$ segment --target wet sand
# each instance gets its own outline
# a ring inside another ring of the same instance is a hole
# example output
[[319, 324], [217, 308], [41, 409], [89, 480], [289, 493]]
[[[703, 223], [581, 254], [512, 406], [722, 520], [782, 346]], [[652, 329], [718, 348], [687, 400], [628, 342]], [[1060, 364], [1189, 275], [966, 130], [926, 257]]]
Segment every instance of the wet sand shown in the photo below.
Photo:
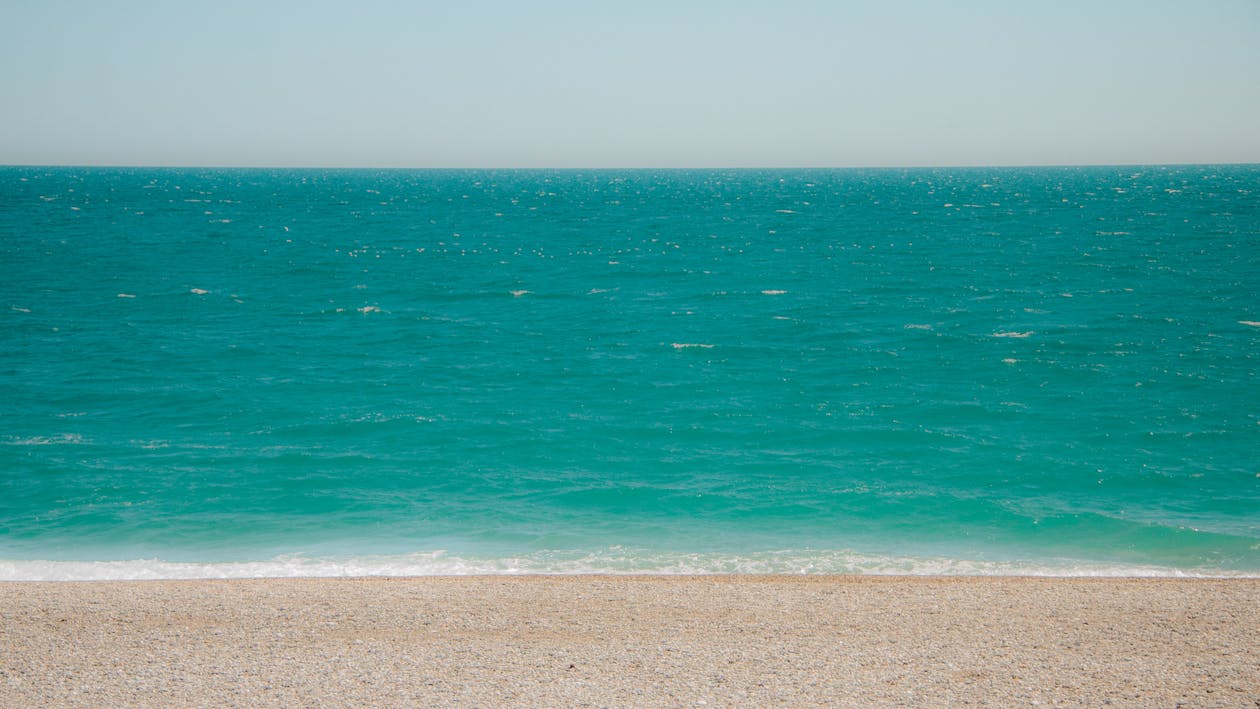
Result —
[[406, 706], [993, 705], [1260, 706], [1260, 580], [784, 576], [532, 577], [0, 583], [0, 706], [371, 705]]

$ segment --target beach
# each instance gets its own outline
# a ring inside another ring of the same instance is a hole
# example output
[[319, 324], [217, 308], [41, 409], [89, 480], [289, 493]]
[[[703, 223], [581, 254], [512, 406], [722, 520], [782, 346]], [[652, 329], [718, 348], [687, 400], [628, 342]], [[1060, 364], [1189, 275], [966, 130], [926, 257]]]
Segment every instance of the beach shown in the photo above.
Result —
[[520, 576], [100, 582], [8, 582], [0, 584], [0, 706], [366, 705], [413, 706], [542, 706], [989, 705], [1260, 706], [1260, 579], [1215, 579], [820, 576], [538, 576]]

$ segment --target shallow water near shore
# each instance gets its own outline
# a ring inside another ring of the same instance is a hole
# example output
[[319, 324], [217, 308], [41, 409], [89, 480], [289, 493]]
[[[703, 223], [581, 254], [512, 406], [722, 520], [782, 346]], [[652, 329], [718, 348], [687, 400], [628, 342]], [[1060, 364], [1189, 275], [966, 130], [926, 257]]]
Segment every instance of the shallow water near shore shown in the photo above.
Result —
[[93, 578], [492, 573], [1019, 573], [1077, 575], [1260, 575], [1260, 167], [1204, 166], [883, 170], [445, 171], [0, 168], [0, 578]]

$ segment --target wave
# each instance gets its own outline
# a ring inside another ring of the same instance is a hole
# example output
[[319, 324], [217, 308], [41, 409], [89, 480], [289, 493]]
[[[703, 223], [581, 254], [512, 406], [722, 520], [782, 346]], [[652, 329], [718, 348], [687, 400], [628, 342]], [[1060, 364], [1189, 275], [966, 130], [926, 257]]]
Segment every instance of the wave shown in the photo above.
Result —
[[80, 445], [86, 442], [80, 434], [70, 434], [61, 434], [48, 436], [16, 437], [9, 437], [3, 440], [0, 440], [0, 444], [15, 446], [38, 446], [61, 445]]
[[796, 550], [759, 552], [750, 554], [651, 552], [614, 547], [593, 552], [545, 551], [516, 556], [480, 557], [436, 551], [386, 555], [346, 556], [281, 555], [266, 560], [185, 562], [148, 559], [100, 561], [0, 560], [0, 581], [186, 580], [244, 578], [319, 578], [503, 575], [773, 575], [1035, 576], [1042, 577], [1159, 578], [1260, 578], [1260, 572], [1205, 568], [1187, 569], [1153, 565], [1108, 564], [1068, 559], [1001, 561], [869, 554], [843, 550]]

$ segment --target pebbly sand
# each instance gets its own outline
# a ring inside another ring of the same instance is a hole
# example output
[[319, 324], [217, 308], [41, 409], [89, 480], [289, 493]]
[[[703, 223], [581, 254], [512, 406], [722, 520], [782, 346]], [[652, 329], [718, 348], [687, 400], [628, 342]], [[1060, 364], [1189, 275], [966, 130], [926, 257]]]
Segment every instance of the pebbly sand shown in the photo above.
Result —
[[995, 705], [1260, 706], [1260, 579], [1228, 580], [781, 576], [533, 577], [0, 583], [0, 706], [378, 705], [401, 706]]

